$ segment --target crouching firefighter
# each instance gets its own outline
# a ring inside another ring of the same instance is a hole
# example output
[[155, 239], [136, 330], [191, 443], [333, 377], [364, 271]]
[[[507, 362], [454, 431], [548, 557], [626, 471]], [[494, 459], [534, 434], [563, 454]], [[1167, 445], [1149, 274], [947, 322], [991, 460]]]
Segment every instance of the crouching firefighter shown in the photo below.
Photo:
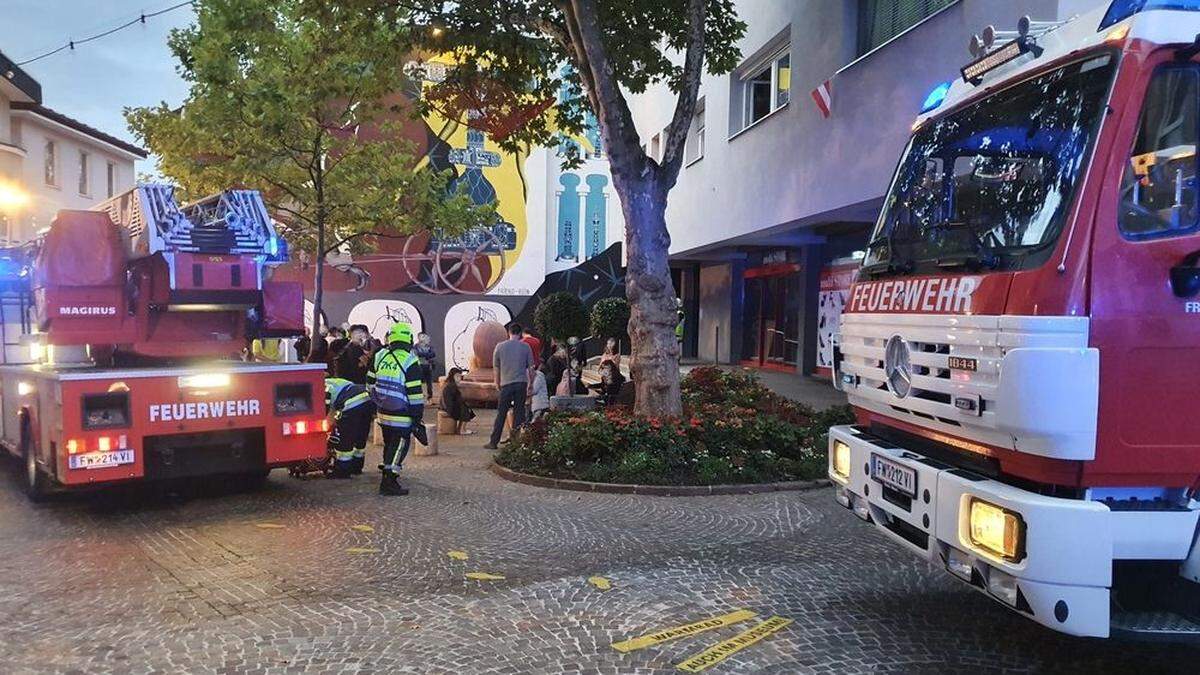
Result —
[[413, 352], [413, 336], [411, 326], [406, 323], [396, 323], [388, 330], [387, 345], [377, 351], [367, 375], [367, 385], [377, 408], [377, 418], [383, 434], [383, 459], [380, 495], [404, 495], [409, 492], [398, 483], [398, 473], [410, 447], [414, 422], [421, 424], [424, 405], [423, 382], [423, 370], [418, 358]]
[[370, 426], [375, 414], [375, 406], [365, 386], [340, 378], [326, 378], [325, 383], [326, 408], [332, 413], [336, 428], [331, 440], [336, 439], [332, 478], [348, 478], [363, 472], [366, 445], [369, 438]]

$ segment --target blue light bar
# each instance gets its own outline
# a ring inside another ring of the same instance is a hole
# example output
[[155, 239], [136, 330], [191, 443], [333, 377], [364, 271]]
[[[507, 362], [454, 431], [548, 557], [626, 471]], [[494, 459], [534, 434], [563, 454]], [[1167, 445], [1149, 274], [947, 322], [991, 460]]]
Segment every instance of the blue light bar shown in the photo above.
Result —
[[943, 103], [951, 87], [951, 82], [948, 81], [938, 84], [934, 89], [930, 91], [923, 103], [920, 112], [924, 113], [935, 109]]
[[1140, 12], [1157, 9], [1172, 10], [1183, 10], [1200, 11], [1200, 0], [1114, 0], [1099, 27], [1099, 30], [1103, 30]]

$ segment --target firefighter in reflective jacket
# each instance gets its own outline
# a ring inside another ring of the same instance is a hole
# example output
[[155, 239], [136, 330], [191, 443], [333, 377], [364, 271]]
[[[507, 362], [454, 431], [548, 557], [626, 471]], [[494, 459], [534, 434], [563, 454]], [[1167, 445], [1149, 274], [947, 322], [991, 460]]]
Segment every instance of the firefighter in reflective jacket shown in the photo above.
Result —
[[363, 471], [366, 445], [369, 437], [371, 422], [375, 415], [375, 405], [364, 386], [341, 378], [326, 378], [325, 383], [326, 408], [334, 417], [336, 442], [332, 478], [348, 478]]
[[382, 477], [379, 492], [384, 495], [403, 495], [409, 492], [398, 483], [398, 473], [409, 449], [414, 423], [421, 424], [424, 406], [423, 373], [418, 357], [413, 354], [413, 336], [411, 326], [406, 323], [396, 323], [388, 331], [386, 346], [377, 351], [367, 375], [367, 385], [377, 408], [377, 418], [383, 434], [383, 452]]

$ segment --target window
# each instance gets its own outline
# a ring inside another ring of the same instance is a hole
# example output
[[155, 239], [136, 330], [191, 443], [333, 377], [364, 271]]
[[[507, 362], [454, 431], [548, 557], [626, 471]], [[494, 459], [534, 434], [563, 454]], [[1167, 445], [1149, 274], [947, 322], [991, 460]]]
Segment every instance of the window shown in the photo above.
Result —
[[1198, 100], [1200, 75], [1195, 67], [1166, 67], [1156, 73], [1147, 89], [1137, 137], [1122, 179], [1119, 225], [1122, 233], [1133, 238], [1169, 235], [1192, 230], [1197, 226], [1197, 162]]
[[54, 141], [46, 141], [44, 148], [44, 180], [47, 185], [54, 186], [58, 186], [57, 175], [57, 149]]
[[742, 80], [742, 95], [743, 105], [742, 128], [746, 128], [764, 118], [771, 113], [787, 104], [790, 98], [790, 54], [785, 50], [771, 58], [768, 62], [756, 69], [750, 71], [750, 75]]
[[858, 55], [862, 55], [882, 45], [908, 29], [957, 1], [958, 0], [859, 0]]
[[704, 154], [705, 130], [705, 112], [704, 97], [697, 100], [696, 109], [690, 124], [685, 149], [685, 162], [690, 164], [702, 158]]
[[110, 198], [114, 196], [116, 191], [116, 165], [109, 161], [106, 166], [106, 196]]
[[82, 151], [79, 152], [78, 173], [78, 192], [82, 195], [90, 195], [89, 166], [89, 153]]

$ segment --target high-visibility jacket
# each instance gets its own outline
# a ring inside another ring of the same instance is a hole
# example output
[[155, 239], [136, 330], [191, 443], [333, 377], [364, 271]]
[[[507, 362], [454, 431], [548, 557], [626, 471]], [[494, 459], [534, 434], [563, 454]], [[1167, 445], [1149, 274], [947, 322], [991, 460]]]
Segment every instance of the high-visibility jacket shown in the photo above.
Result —
[[424, 397], [422, 376], [423, 370], [417, 357], [410, 351], [400, 348], [385, 347], [377, 351], [367, 375], [368, 389], [377, 406], [377, 419], [381, 425], [405, 428], [411, 428], [413, 417], [419, 417], [423, 411]]
[[370, 402], [370, 397], [365, 386], [357, 384], [342, 378], [325, 378], [325, 398], [327, 410], [334, 413], [335, 418], [340, 418], [344, 412]]

